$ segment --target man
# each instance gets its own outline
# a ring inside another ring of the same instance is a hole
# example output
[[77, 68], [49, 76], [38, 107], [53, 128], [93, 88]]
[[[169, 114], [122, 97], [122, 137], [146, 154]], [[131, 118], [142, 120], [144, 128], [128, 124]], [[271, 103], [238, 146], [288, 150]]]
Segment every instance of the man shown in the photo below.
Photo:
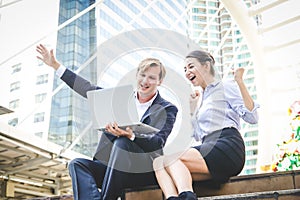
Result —
[[[154, 158], [163, 153], [162, 150], [173, 127], [176, 117], [178, 111], [177, 107], [164, 99], [160, 95], [157, 88], [163, 81], [166, 72], [164, 67], [158, 59], [152, 58], [147, 58], [139, 64], [136, 75], [137, 80], [136, 101], [138, 112], [142, 122], [161, 130], [157, 133], [149, 137], [136, 137], [132, 130], [128, 126], [125, 130], [119, 129], [117, 123], [107, 124], [106, 131], [102, 134], [95, 154], [93, 160], [78, 158], [72, 160], [69, 164], [69, 171], [72, 181], [74, 199], [89, 200], [95, 199], [108, 200], [112, 200], [116, 199], [122, 195], [123, 189], [157, 184], [154, 172], [153, 173], [152, 162]], [[82, 96], [86, 97], [87, 91], [91, 90], [102, 89], [102, 88], [91, 84], [91, 83], [67, 69], [57, 61], [52, 50], [49, 51], [46, 47], [41, 44], [37, 46], [37, 51], [41, 56], [36, 57], [56, 70], [57, 75], [71, 88]]]

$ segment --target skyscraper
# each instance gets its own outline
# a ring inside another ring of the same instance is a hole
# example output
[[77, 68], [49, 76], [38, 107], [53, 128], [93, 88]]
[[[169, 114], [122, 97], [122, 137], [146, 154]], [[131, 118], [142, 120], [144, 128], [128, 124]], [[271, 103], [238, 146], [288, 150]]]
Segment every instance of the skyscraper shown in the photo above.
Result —
[[[197, 0], [193, 1], [187, 0], [172, 1], [144, 0], [132, 1], [128, 0], [122, 1], [107, 1], [61, 0], [59, 7], [59, 26], [63, 26], [57, 33], [57, 42], [56, 51], [57, 59], [64, 65], [94, 83], [106, 87], [111, 87], [116, 85], [135, 69], [139, 61], [147, 56], [159, 57], [169, 69], [173, 70], [179, 76], [183, 76], [182, 57], [160, 49], [137, 49], [129, 51], [110, 61], [107, 66], [100, 69], [98, 63], [113, 52], [107, 52], [98, 56], [99, 49], [109, 41], [124, 33], [140, 29], [155, 28], [173, 31], [190, 38], [202, 48], [212, 53], [216, 60], [216, 66], [221, 78], [231, 78], [231, 68], [246, 67], [246, 82], [251, 94], [256, 98], [256, 91], [254, 79], [255, 73], [249, 49], [238, 27], [225, 8], [220, 0]], [[47, 110], [33, 113], [31, 117], [38, 121], [43, 118], [46, 122], [50, 116], [50, 123], [48, 137], [51, 141], [89, 156], [93, 154], [99, 134], [92, 129], [87, 102], [84, 98], [74, 92], [60, 81], [58, 77], [54, 77], [53, 90], [56, 91], [52, 99], [50, 115]], [[257, 127], [243, 124], [242, 132], [245, 139], [247, 159], [244, 174], [255, 173], [257, 155], [258, 135]], [[41, 72], [36, 79], [38, 83], [48, 80], [48, 84], [52, 84], [52, 74], [47, 75]], [[131, 42], [118, 41], [119, 47], [124, 49], [129, 48], [132, 44], [142, 42], [133, 37]], [[9, 103], [11, 108], [18, 105], [18, 98], [10, 98]], [[18, 71], [20, 64], [17, 62], [11, 65], [12, 71]], [[41, 99], [45, 98], [44, 94], [51, 91], [38, 92], [36, 98]], [[19, 83], [15, 81], [10, 83], [12, 90], [17, 90]], [[163, 94], [168, 98], [170, 93], [167, 87], [162, 87]], [[45, 135], [46, 130], [35, 131], [39, 135]], [[246, 4], [251, 5], [257, 1], [245, 0]], [[143, 38], [146, 40], [150, 40], [154, 43], [158, 38]], [[177, 42], [167, 38], [170, 44]], [[10, 119], [10, 123], [16, 123], [15, 119]]]
[[[58, 31], [56, 53], [57, 59], [65, 66], [73, 71], [80, 70], [79, 74], [94, 83], [96, 83], [96, 59], [89, 60], [91, 56], [96, 50], [97, 45], [96, 32], [95, 9], [93, 9], [76, 19], [70, 19], [96, 2], [93, 0], [86, 1], [68, 0], [61, 0], [59, 8], [59, 26], [68, 20], [72, 21]], [[64, 85], [52, 98], [51, 115], [49, 133], [48, 137], [50, 141], [57, 143], [67, 148], [83, 132], [84, 132], [90, 121], [89, 113], [86, 109], [88, 106], [84, 98], [74, 92], [68, 87], [68, 86]], [[84, 154], [91, 156], [90, 146], [97, 142], [97, 134], [93, 134], [94, 130], [88, 129], [91, 133], [85, 135], [81, 142], [77, 143], [74, 149]], [[54, 90], [62, 83], [56, 75], [54, 82]], [[82, 71], [80, 67], [86, 64], [87, 66]]]

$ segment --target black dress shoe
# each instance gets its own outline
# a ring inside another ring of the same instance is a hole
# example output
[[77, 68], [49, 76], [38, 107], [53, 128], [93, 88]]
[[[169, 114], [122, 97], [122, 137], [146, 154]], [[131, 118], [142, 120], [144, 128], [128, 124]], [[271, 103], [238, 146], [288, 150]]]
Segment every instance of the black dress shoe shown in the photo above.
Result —
[[179, 199], [184, 200], [197, 200], [197, 198], [196, 194], [191, 191], [184, 191], [186, 192], [181, 192], [179, 195]]

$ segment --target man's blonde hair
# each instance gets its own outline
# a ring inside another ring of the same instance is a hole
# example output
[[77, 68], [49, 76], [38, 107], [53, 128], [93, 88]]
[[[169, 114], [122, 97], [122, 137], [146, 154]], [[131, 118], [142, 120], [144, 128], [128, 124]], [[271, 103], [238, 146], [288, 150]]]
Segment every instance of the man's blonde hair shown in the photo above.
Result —
[[147, 58], [143, 60], [139, 63], [139, 65], [137, 71], [137, 75], [140, 72], [144, 72], [150, 67], [152, 67], [159, 66], [160, 68], [159, 80], [163, 80], [166, 74], [166, 70], [162, 63], [158, 59], [154, 58]]

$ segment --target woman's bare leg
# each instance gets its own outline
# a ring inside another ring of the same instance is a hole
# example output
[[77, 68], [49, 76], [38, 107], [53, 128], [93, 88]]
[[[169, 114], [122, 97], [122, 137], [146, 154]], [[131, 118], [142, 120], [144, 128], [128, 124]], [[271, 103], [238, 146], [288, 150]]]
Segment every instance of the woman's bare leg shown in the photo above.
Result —
[[192, 173], [199, 173], [205, 175], [210, 175], [208, 168], [204, 159], [200, 153], [199, 151], [194, 148], [191, 148], [184, 153], [183, 153], [180, 159], [185, 165], [189, 170]]
[[193, 148], [190, 148], [190, 149], [183, 153], [177, 161], [170, 165], [166, 167], [167, 171], [173, 180], [179, 193], [183, 192], [184, 191], [193, 191], [192, 182], [192, 173], [196, 173], [201, 175], [198, 175], [198, 178], [201, 179], [205, 180], [210, 178], [210, 174], [205, 161], [199, 152], [199, 151]]
[[206, 180], [211, 178], [209, 171], [205, 162], [199, 151], [193, 148], [190, 148], [185, 152], [180, 155], [178, 154], [174, 155], [162, 156], [155, 159], [153, 163], [154, 168], [159, 185], [163, 192], [166, 198], [173, 196], [178, 196], [178, 192], [179, 193], [186, 191], [193, 191], [192, 182], [192, 175], [196, 174], [198, 180]]
[[172, 196], [178, 196], [178, 193], [175, 185], [172, 178], [171, 177], [166, 170], [164, 164], [164, 156], [162, 156], [157, 158], [156, 158], [153, 163], [153, 168], [154, 166], [155, 173], [158, 183], [164, 194], [166, 198], [168, 198]]
[[183, 163], [181, 160], [178, 160], [171, 165], [167, 167], [166, 168], [167, 171], [173, 179], [178, 191], [178, 193], [180, 193], [184, 191], [193, 191], [192, 182], [192, 178], [191, 174], [188, 169]]

